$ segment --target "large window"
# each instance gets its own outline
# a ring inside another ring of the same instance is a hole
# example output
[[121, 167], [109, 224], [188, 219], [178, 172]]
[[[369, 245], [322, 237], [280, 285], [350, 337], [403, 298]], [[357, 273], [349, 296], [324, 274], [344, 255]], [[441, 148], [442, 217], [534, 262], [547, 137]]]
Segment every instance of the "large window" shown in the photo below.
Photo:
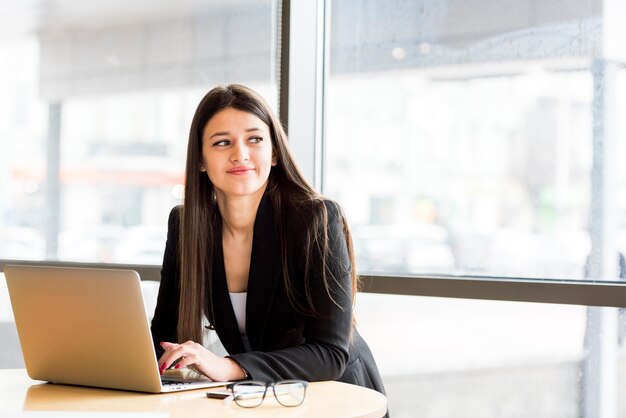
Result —
[[8, 11], [0, 16], [0, 54], [3, 58], [0, 68], [0, 106], [3, 116], [0, 121], [0, 194], [0, 259], [18, 259], [159, 264], [162, 258], [168, 211], [181, 201], [184, 164], [189, 126], [197, 103], [210, 87], [218, 83], [235, 82], [245, 83], [260, 91], [275, 108], [277, 103], [276, 64], [277, 3], [273, 0], [247, 0], [230, 3], [195, 1], [140, 1], [125, 3], [68, 1], [51, 8], [41, 3], [9, 2]]

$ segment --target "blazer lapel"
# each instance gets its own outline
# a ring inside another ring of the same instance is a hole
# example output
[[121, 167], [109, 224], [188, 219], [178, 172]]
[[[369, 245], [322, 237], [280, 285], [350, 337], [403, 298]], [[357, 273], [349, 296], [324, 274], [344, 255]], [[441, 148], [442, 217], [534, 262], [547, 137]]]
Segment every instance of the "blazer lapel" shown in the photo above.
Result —
[[269, 194], [266, 193], [260, 204], [255, 221], [247, 295], [246, 318], [246, 331], [252, 350], [262, 350], [261, 343], [278, 284], [281, 279], [281, 271], [280, 248], [274, 220], [274, 215]]
[[213, 283], [212, 289], [213, 291], [214, 315], [212, 323], [222, 343], [229, 354], [236, 354], [244, 352], [244, 349], [236, 318], [232, 307], [226, 279], [222, 243], [221, 230], [216, 235], [215, 252], [214, 250]]

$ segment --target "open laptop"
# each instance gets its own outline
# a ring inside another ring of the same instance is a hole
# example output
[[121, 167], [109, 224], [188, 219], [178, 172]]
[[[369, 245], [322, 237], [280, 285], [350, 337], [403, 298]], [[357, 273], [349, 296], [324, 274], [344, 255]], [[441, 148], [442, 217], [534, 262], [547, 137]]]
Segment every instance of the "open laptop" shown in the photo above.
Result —
[[179, 376], [160, 377], [156, 357], [137, 272], [130, 270], [100, 269], [15, 265], [5, 265], [4, 270], [23, 355], [28, 375], [33, 379], [68, 384], [157, 393], [220, 386], [229, 382], [216, 382], [205, 378], [185, 379]]

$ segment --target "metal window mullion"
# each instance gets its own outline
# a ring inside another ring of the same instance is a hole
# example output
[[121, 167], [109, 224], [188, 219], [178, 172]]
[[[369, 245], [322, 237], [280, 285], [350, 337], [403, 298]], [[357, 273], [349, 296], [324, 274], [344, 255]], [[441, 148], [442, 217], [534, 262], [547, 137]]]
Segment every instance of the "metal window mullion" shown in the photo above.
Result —
[[613, 307], [626, 307], [626, 285], [619, 282], [594, 282], [582, 280], [512, 279], [489, 277], [422, 276], [418, 277], [388, 276], [379, 276], [361, 275], [361, 291], [366, 293], [453, 298], [517, 302], [546, 303], [588, 306]]
[[289, 96], [289, 64], [290, 26], [290, 0], [278, 0], [278, 15], [277, 19], [279, 27], [276, 43], [277, 54], [277, 75], [276, 73], [278, 88], [278, 116], [285, 130], [288, 134], [288, 120], [289, 114], [288, 110]]
[[47, 259], [56, 259], [58, 256], [58, 237], [60, 229], [60, 195], [61, 191], [60, 180], [61, 140], [62, 106], [62, 102], [53, 102], [48, 104], [48, 129], [46, 153], [45, 208], [45, 222], [44, 226], [45, 238], [45, 251]]
[[[281, 117], [286, 117], [290, 145], [296, 161], [307, 180], [317, 188], [321, 188], [322, 168], [322, 160], [323, 102], [325, 78], [324, 74], [327, 63], [325, 59], [326, 25], [325, 26], [326, 0], [289, 1], [289, 28], [288, 41], [280, 44], [288, 46], [289, 51], [282, 51], [283, 55], [288, 53], [288, 85], [288, 104], [282, 103]], [[287, 12], [283, 2], [283, 13]]]
[[[620, 307], [626, 306], [626, 284], [618, 282], [578, 280], [531, 279], [515, 278], [444, 276], [387, 276], [361, 275], [361, 291], [368, 293], [395, 295], [436, 297], [521, 302], [565, 304], [570, 305]], [[151, 266], [141, 265], [40, 261], [0, 260], [0, 271], [8, 264], [49, 265], [79, 267], [132, 269], [137, 271], [143, 280], [160, 281], [160, 266]]]
[[[616, 212], [613, 198], [617, 193], [615, 174], [617, 173], [616, 132], [616, 101], [615, 90], [617, 74], [617, 64], [602, 58], [593, 61], [592, 67], [593, 85], [593, 161], [591, 177], [592, 188], [590, 233], [591, 239], [591, 251], [588, 264], [588, 274], [591, 278], [619, 276], [619, 259], [614, 240], [614, 232], [616, 228]], [[589, 307], [587, 314], [587, 329], [585, 337], [585, 358], [581, 391], [583, 417], [588, 418], [609, 418], [617, 416], [617, 353], [618, 331], [617, 313], [615, 309]]]

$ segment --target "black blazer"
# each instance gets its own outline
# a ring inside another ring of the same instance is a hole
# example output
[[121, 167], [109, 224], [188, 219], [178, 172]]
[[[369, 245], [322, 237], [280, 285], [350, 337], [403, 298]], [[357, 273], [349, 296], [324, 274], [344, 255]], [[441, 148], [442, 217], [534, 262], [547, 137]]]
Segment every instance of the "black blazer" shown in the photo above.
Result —
[[[329, 218], [329, 240], [333, 256], [329, 267], [338, 279], [331, 286], [332, 301], [323, 287], [320, 275], [311, 271], [310, 286], [315, 305], [321, 316], [303, 315], [293, 308], [287, 298], [281, 272], [280, 248], [271, 200], [266, 192], [260, 204], [255, 221], [247, 294], [246, 319], [246, 331], [252, 351], [245, 352], [229, 296], [225, 274], [220, 230], [217, 235], [214, 256], [213, 279], [214, 317], [209, 320], [230, 356], [242, 366], [253, 380], [270, 381], [289, 379], [301, 379], [309, 381], [337, 380], [371, 388], [384, 393], [383, 385], [374, 359], [366, 343], [355, 329], [351, 340], [352, 312], [350, 268], [343, 229], [337, 217], [337, 209], [332, 202], [327, 203]], [[180, 206], [173, 209], [169, 218], [169, 228], [161, 275], [161, 281], [157, 304], [151, 328], [158, 358], [163, 352], [157, 342], [164, 341], [175, 342], [179, 299], [179, 262], [178, 249]], [[297, 289], [303, 289], [303, 265], [301, 261], [306, 215], [295, 210], [287, 221], [287, 251], [289, 259], [289, 274]]]

